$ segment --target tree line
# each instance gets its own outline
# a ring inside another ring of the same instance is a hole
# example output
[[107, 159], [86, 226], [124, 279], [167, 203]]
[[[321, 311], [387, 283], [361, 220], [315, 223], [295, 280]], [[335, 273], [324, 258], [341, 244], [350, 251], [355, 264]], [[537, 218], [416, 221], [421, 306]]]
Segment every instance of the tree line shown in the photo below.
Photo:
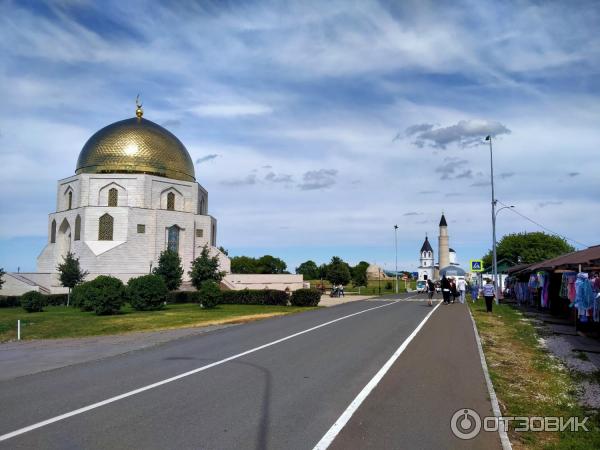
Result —
[[304, 262], [296, 268], [296, 274], [301, 274], [305, 280], [314, 280], [321, 279], [326, 280], [334, 284], [348, 285], [352, 281], [353, 286], [366, 286], [368, 282], [367, 277], [367, 269], [370, 264], [365, 261], [361, 261], [356, 266], [352, 266], [339, 257], [334, 256], [328, 264], [322, 264], [318, 266], [314, 261], [310, 260]]

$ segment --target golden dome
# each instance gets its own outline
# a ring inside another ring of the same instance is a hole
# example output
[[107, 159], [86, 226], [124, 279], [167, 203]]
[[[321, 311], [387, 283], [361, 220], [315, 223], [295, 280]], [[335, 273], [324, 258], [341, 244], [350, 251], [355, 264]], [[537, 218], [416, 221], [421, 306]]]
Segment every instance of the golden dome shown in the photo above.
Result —
[[137, 118], [126, 119], [107, 126], [95, 133], [86, 143], [81, 151], [77, 163], [76, 174], [85, 173], [145, 173], [175, 179], [187, 181], [195, 181], [195, 174], [193, 162], [185, 147], [177, 137], [164, 128], [153, 122], [142, 118], [140, 113]]

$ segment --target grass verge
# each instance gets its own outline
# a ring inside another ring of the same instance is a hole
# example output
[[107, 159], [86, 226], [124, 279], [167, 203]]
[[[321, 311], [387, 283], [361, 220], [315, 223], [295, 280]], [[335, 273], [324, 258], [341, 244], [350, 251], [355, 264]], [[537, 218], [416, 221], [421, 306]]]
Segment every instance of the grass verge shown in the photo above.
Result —
[[479, 299], [476, 303], [469, 302], [481, 339], [486, 360], [503, 416], [572, 417], [590, 417], [587, 423], [589, 432], [517, 432], [511, 427], [509, 436], [514, 449], [587, 449], [600, 448], [600, 424], [598, 411], [584, 411], [577, 402], [574, 380], [575, 374], [570, 373], [559, 361], [540, 346], [535, 328], [518, 310], [508, 305], [494, 305], [493, 314], [485, 313], [485, 303]]
[[69, 308], [62, 306], [50, 306], [40, 313], [27, 313], [21, 308], [0, 308], [0, 343], [16, 339], [16, 323], [20, 318], [22, 329], [22, 340], [78, 337], [117, 334], [140, 331], [149, 331], [210, 325], [238, 323], [315, 309], [308, 307], [252, 305], [220, 305], [213, 309], [202, 309], [196, 304], [173, 304], [160, 311], [136, 311], [128, 306], [123, 308], [122, 314], [110, 316], [98, 316], [90, 312], [83, 312], [75, 308]]

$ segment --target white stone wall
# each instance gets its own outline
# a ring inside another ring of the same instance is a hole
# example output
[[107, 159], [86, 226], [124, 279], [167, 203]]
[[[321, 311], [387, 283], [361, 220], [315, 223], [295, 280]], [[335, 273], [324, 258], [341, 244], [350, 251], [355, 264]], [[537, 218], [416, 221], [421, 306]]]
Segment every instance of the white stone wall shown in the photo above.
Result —
[[[82, 268], [90, 273], [89, 279], [101, 274], [109, 274], [126, 280], [149, 272], [151, 263], [154, 268], [161, 252], [167, 248], [167, 229], [174, 225], [179, 226], [179, 252], [184, 270], [184, 280], [187, 280], [192, 260], [199, 255], [204, 245], [211, 247], [211, 254], [218, 255], [222, 270], [230, 272], [230, 260], [216, 249], [216, 219], [208, 215], [208, 192], [197, 183], [175, 180], [143, 174], [81, 174], [58, 181], [57, 194], [57, 212], [48, 215], [48, 243], [38, 257], [38, 272], [56, 273], [57, 266], [69, 249], [79, 258]], [[99, 240], [99, 218], [108, 213], [113, 219], [113, 237], [111, 241]], [[108, 207], [108, 190], [114, 187], [118, 190], [118, 207]], [[175, 193], [175, 210], [167, 210], [166, 195], [170, 192]], [[81, 218], [81, 240], [75, 241], [75, 221], [78, 214]], [[68, 211], [65, 194], [69, 190], [73, 191], [72, 209]], [[56, 243], [50, 243], [51, 223], [56, 220]], [[145, 226], [145, 233], [138, 233], [138, 224]], [[201, 230], [198, 237], [197, 230]]]
[[223, 281], [226, 287], [233, 290], [254, 289], [268, 289], [285, 290], [294, 291], [303, 288], [303, 276], [290, 274], [229, 274], [224, 277]]

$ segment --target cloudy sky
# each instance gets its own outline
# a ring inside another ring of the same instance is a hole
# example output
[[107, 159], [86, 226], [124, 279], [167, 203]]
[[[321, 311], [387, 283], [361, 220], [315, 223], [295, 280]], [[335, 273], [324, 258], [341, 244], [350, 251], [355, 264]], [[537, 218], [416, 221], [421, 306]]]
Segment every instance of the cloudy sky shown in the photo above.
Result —
[[[284, 258], [291, 269], [309, 257], [320, 263], [336, 254], [353, 263], [364, 259], [394, 269], [394, 224], [398, 224], [399, 267], [414, 269], [425, 232], [436, 241], [440, 213], [444, 211], [449, 223], [450, 242], [462, 263], [482, 255], [491, 245], [489, 149], [481, 138], [493, 135], [497, 198], [545, 226], [577, 241], [576, 246], [597, 244], [600, 179], [600, 32], [600, 5], [596, 2], [528, 1], [398, 2], [353, 1], [165, 2], [90, 2], [76, 0], [47, 2], [5, 1], [0, 3], [0, 264], [9, 270], [35, 270], [35, 259], [46, 241], [47, 214], [55, 209], [56, 180], [73, 174], [79, 151], [90, 135], [107, 124], [133, 116], [135, 96], [140, 92], [147, 118], [166, 127], [183, 141], [196, 164], [196, 178], [210, 193], [210, 213], [219, 219], [219, 242], [234, 255], [272, 254]], [[498, 215], [498, 235], [540, 228], [509, 210]]]

